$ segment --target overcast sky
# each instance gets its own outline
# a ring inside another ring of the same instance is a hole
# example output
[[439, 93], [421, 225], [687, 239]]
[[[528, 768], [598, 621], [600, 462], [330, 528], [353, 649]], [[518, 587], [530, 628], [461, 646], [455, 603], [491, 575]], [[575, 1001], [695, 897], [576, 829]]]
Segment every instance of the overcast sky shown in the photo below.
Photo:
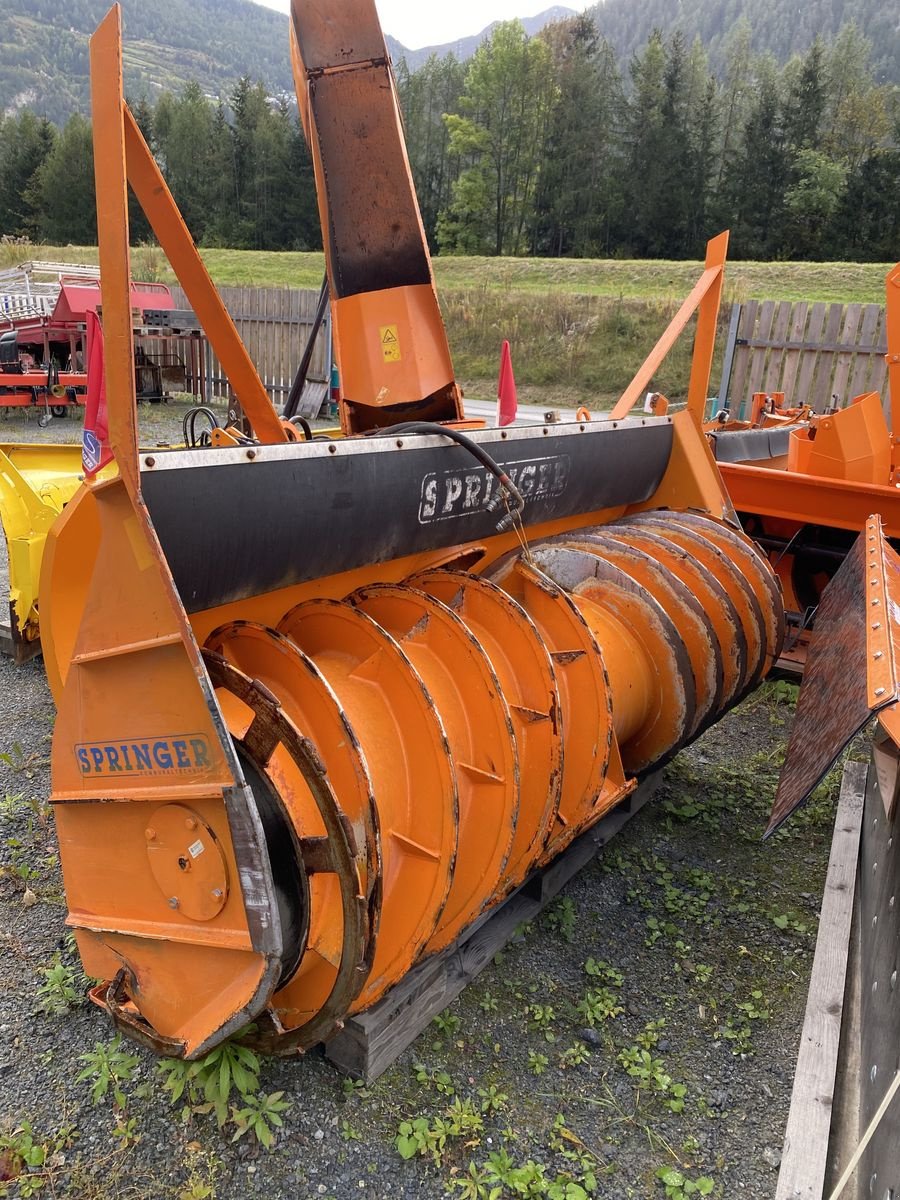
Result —
[[[493, 21], [529, 17], [538, 14], [558, 2], [572, 9], [582, 11], [593, 0], [455, 0], [451, 3], [436, 3], [432, 0], [375, 0], [384, 32], [391, 35], [409, 49], [441, 44], [478, 33]], [[285, 12], [289, 10], [289, 0], [257, 0], [269, 7]]]

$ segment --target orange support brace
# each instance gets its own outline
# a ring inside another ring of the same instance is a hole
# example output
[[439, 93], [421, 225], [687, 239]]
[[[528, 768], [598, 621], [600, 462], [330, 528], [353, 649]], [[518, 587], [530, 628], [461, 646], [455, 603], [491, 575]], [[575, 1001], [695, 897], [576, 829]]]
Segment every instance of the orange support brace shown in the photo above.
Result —
[[886, 278], [886, 296], [885, 321], [887, 348], [886, 360], [888, 370], [890, 401], [890, 426], [892, 453], [892, 477], [898, 469], [897, 458], [897, 447], [900, 442], [900, 262], [888, 274]]
[[275, 444], [293, 440], [277, 413], [246, 349], [212, 281], [155, 160], [127, 104], [123, 103], [124, 141], [128, 179], [205, 332], [258, 439], [265, 444]]
[[725, 231], [708, 242], [704, 272], [610, 414], [610, 419], [619, 420], [625, 418], [647, 389], [654, 375], [696, 310], [698, 315], [687, 406], [699, 427], [702, 422], [714, 346], [717, 316], [721, 295], [729, 233]]
[[103, 286], [104, 365], [105, 369], [110, 444], [122, 478], [133, 496], [139, 492], [133, 333], [130, 299], [130, 262], [125, 141], [123, 121], [121, 19], [118, 6], [114, 6], [98, 28], [90, 44], [92, 111], [95, 149], [94, 158], [100, 269]]

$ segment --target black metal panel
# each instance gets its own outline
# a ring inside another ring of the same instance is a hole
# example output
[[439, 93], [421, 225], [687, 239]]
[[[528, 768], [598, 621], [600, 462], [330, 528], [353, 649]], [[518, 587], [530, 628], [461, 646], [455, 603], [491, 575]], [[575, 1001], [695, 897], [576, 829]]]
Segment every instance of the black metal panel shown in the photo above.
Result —
[[763, 461], [788, 454], [790, 433], [800, 426], [784, 426], [780, 427], [719, 432], [712, 435], [713, 452], [717, 461], [729, 463]]
[[[396, 450], [393, 439], [379, 438], [363, 449], [345, 444], [324, 455], [322, 443], [292, 447], [290, 453], [268, 458], [262, 449], [253, 460], [215, 462], [216, 451], [204, 452], [207, 464], [141, 472], [144, 496], [185, 607], [194, 612], [301, 582], [422, 551], [445, 548], [495, 535], [500, 512], [489, 512], [486, 505], [496, 493], [496, 480], [461, 447], [427, 445]], [[556, 435], [517, 436], [507, 442], [484, 439], [485, 445], [526, 496], [525, 525], [647, 500], [654, 493], [669, 461], [673, 431], [668, 423]]]
[[330, 242], [330, 283], [334, 299], [391, 288], [431, 283], [431, 270], [416, 199], [406, 167], [403, 147], [392, 100], [384, 100], [391, 95], [390, 67], [386, 62], [353, 72], [321, 76], [310, 81], [309, 96], [324, 173], [322, 185], [325, 189], [329, 224], [323, 232]]

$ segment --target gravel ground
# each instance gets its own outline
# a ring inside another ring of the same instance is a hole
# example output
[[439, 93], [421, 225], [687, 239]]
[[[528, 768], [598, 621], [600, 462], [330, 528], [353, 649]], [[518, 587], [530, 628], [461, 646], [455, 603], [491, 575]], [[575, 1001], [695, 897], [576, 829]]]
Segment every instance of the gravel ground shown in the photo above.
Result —
[[[121, 1104], [111, 1087], [94, 1101], [82, 1054], [110, 1045], [111, 1029], [100, 1012], [82, 1000], [85, 984], [64, 927], [65, 909], [52, 816], [47, 805], [53, 708], [39, 659], [19, 669], [0, 659], [0, 1181], [33, 1139], [32, 1166], [0, 1192], [106, 1200], [143, 1197], [164, 1200], [235, 1200], [245, 1197], [479, 1197], [534, 1196], [648, 1200], [668, 1194], [656, 1171], [676, 1167], [713, 1197], [770, 1198], [774, 1192], [830, 839], [837, 779], [766, 845], [759, 843], [792, 713], [793, 688], [771, 683], [670, 764], [658, 795], [532, 926], [523, 927], [506, 950], [375, 1084], [351, 1086], [319, 1055], [262, 1064], [260, 1090], [283, 1093], [289, 1107], [271, 1153], [247, 1136], [233, 1143], [234, 1124], [219, 1133], [213, 1114], [173, 1108], [153, 1056], [136, 1048], [133, 1062], [112, 1059], [120, 1076]], [[432, 1149], [404, 1160], [396, 1144], [403, 1122], [413, 1123]], [[74, 990], [47, 989], [47, 972], [53, 965]], [[71, 422], [56, 422], [40, 436], [77, 433]], [[149, 419], [171, 425], [180, 412], [163, 410]], [[0, 440], [10, 440], [11, 428], [0, 421]]]

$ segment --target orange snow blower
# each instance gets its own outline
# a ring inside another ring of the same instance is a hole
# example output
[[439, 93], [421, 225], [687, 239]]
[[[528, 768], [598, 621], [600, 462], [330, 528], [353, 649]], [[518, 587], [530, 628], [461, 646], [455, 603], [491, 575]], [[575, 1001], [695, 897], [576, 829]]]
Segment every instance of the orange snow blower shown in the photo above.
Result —
[[[458, 398], [402, 142], [396, 96], [372, 0], [295, 0], [292, 16], [301, 110], [319, 181], [349, 437], [297, 442], [258, 382], [122, 97], [119, 8], [110, 11], [91, 41], [93, 105], [110, 440], [119, 474], [83, 485], [51, 531], [41, 579], [43, 647], [58, 714], [52, 749], [52, 789], [69, 913], [87, 973], [106, 980], [94, 995], [122, 1031], [172, 1056], [197, 1057], [252, 1020], [256, 1046], [287, 1055], [328, 1039], [349, 1015], [371, 1006], [421, 958], [440, 949], [632, 791], [637, 779], [711, 724], [763, 677], [780, 652], [784, 611], [771, 567], [738, 526], [701, 428], [727, 235], [711, 242], [704, 274], [674, 322], [660, 355], [695, 311], [699, 313], [689, 406], [677, 415], [631, 417], [621, 410], [605, 421], [461, 431]], [[210, 449], [138, 452], [134, 420], [126, 182], [130, 182], [223, 363], [229, 363], [253, 434]], [[407, 226], [401, 236], [380, 210], [384, 163]]]

